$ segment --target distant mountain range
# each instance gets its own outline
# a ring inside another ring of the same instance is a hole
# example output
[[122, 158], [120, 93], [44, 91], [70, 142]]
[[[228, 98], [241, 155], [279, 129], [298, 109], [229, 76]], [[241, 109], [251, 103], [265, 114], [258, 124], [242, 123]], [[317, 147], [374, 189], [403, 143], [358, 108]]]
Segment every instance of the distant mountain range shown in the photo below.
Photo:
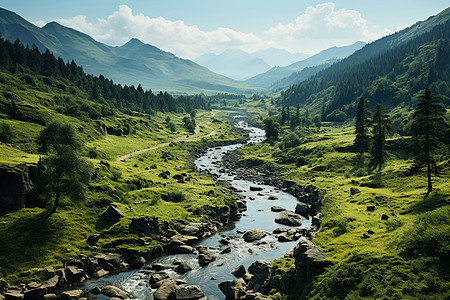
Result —
[[311, 67], [323, 64], [327, 61], [334, 59], [338, 59], [345, 58], [364, 46], [364, 42], [359, 41], [351, 45], [340, 47], [332, 47], [322, 51], [304, 60], [296, 62], [286, 67], [274, 67], [264, 73], [263, 73], [244, 81], [246, 83], [253, 86], [268, 88], [280, 80], [289, 76], [293, 73], [302, 71], [305, 67]]
[[212, 93], [219, 92], [242, 93], [253, 93], [259, 90], [247, 84], [233, 80], [225, 76], [217, 74], [190, 60], [186, 60], [135, 39], [131, 40], [123, 46], [114, 47], [98, 42], [89, 36], [73, 29], [61, 25], [55, 22], [51, 22], [41, 28], [34, 25], [13, 12], [0, 8], [0, 31], [3, 37], [11, 41], [18, 39], [24, 44], [35, 45], [43, 52], [48, 48], [55, 56], [59, 56], [65, 60], [74, 60], [77, 64], [82, 66], [86, 72], [96, 75], [103, 75], [119, 83], [136, 86], [140, 83], [144, 88], [156, 91], [168, 91], [172, 93]]
[[208, 68], [212, 71], [226, 76], [236, 80], [244, 80], [266, 71], [272, 68], [264, 60], [241, 50], [235, 49], [229, 49], [218, 55], [213, 53], [205, 54], [193, 60], [196, 61], [195, 62]]
[[259, 50], [250, 54], [263, 60], [268, 64], [273, 67], [278, 66], [282, 67], [283, 66], [287, 66], [295, 62], [308, 58], [310, 55], [302, 53], [292, 53], [282, 49], [276, 48], [267, 48], [269, 49]]

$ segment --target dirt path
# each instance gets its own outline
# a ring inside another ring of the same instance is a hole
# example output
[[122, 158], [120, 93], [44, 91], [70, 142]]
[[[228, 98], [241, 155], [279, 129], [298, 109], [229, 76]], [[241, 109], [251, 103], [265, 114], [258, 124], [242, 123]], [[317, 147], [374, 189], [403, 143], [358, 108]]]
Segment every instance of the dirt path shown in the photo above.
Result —
[[196, 136], [200, 133], [200, 129], [198, 125], [197, 125], [195, 129], [195, 135], [191, 135], [181, 136], [173, 139], [169, 142], [163, 143], [147, 148], [129, 153], [122, 156], [116, 159], [116, 162], [120, 162], [125, 160], [135, 155], [138, 155], [148, 151], [168, 146], [169, 144], [173, 142], [175, 143], [183, 141], [191, 141], [198, 140], [205, 137], [209, 137], [215, 134], [216, 130], [215, 129], [213, 130], [208, 134], [201, 136]]

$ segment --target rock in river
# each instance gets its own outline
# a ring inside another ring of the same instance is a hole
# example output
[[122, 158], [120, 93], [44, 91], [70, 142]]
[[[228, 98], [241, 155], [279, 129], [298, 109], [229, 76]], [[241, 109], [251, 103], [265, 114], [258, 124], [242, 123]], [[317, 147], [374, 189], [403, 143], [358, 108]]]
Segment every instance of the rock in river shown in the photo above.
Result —
[[290, 211], [282, 211], [276, 216], [275, 221], [277, 223], [278, 223], [290, 226], [301, 226], [302, 224], [301, 217], [300, 215]]
[[267, 233], [259, 229], [255, 229], [252, 229], [244, 233], [243, 237], [246, 242], [249, 242], [262, 239], [263, 238], [267, 235]]

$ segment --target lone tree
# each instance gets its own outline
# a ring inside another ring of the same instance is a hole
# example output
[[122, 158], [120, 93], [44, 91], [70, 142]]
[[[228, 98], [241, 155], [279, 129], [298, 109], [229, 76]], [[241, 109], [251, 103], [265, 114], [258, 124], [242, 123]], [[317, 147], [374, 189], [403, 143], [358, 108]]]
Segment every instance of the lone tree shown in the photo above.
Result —
[[268, 140], [276, 140], [278, 139], [279, 131], [279, 124], [275, 119], [271, 118], [267, 118], [263, 120], [265, 133]]
[[92, 167], [90, 163], [81, 157], [81, 152], [83, 145], [74, 128], [69, 124], [56, 121], [49, 124], [40, 134], [38, 141], [39, 146], [42, 153], [49, 154], [41, 161], [44, 167], [43, 178], [43, 184], [46, 194], [55, 194], [55, 198], [50, 213], [53, 214], [56, 210], [59, 204], [62, 192], [66, 194], [73, 200], [84, 200], [85, 196], [86, 186], [92, 174]]
[[369, 168], [374, 170], [377, 166], [379, 171], [381, 170], [383, 165], [385, 161], [385, 140], [386, 136], [391, 132], [391, 123], [387, 115], [384, 114], [384, 108], [381, 104], [377, 104], [373, 117], [372, 126], [372, 135], [370, 139], [370, 149], [371, 159], [369, 163]]
[[369, 116], [370, 118], [369, 112], [367, 111], [365, 98], [361, 97], [358, 102], [357, 107], [355, 127], [355, 132], [356, 136], [354, 142], [354, 148], [358, 151], [359, 155], [359, 160], [362, 166], [364, 166], [364, 153], [368, 151], [369, 144], [369, 140], [368, 131], [370, 123]]
[[442, 141], [448, 125], [445, 119], [446, 110], [439, 105], [432, 102], [441, 99], [432, 95], [430, 89], [427, 88], [424, 94], [419, 96], [420, 100], [413, 114], [413, 118], [410, 130], [412, 136], [411, 143], [411, 148], [416, 157], [416, 163], [419, 165], [427, 165], [428, 193], [432, 192], [431, 168], [436, 165], [433, 157], [434, 152], [442, 145]]

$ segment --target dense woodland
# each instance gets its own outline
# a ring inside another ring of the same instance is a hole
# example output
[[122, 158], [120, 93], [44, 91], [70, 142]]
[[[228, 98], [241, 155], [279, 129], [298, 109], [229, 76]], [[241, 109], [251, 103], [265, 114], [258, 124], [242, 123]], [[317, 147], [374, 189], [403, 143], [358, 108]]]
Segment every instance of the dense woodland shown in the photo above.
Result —
[[[448, 99], [450, 92], [448, 84], [450, 80], [450, 21], [445, 23], [437, 26], [430, 31], [391, 49], [387, 47], [403, 32], [386, 37], [366, 46], [349, 57], [325, 70], [308, 80], [292, 86], [281, 94], [281, 103], [287, 106], [297, 106], [297, 104], [313, 107], [318, 112], [323, 111], [322, 120], [331, 121], [342, 121], [349, 117], [353, 117], [356, 98], [363, 96], [367, 99], [369, 108], [373, 108], [378, 103], [382, 103], [389, 111], [402, 103], [409, 107], [412, 97], [429, 86], [433, 93]], [[380, 53], [374, 57], [372, 53]], [[415, 107], [410, 105], [409, 109]]]
[[[21, 75], [26, 84], [33, 85], [37, 84], [34, 77], [38, 75], [44, 76], [43, 83], [47, 85], [57, 85], [61, 88], [68, 89], [71, 94], [77, 95], [76, 87], [86, 92], [88, 96], [96, 105], [88, 103], [79, 103], [70, 98], [60, 99], [61, 104], [65, 107], [62, 113], [70, 115], [79, 110], [86, 111], [90, 118], [96, 119], [102, 116], [112, 115], [115, 110], [130, 114], [134, 111], [152, 114], [154, 111], [171, 112], [190, 112], [195, 109], [209, 109], [209, 103], [200, 95], [174, 97], [166, 92], [161, 92], [155, 95], [151, 90], [144, 91], [140, 84], [137, 87], [117, 84], [101, 75], [97, 77], [84, 72], [82, 67], [77, 65], [74, 61], [66, 62], [61, 58], [57, 58], [48, 50], [42, 54], [36, 46], [24, 46], [18, 39], [13, 43], [3, 39], [0, 34], [0, 69]], [[56, 82], [54, 79], [62, 82]]]

